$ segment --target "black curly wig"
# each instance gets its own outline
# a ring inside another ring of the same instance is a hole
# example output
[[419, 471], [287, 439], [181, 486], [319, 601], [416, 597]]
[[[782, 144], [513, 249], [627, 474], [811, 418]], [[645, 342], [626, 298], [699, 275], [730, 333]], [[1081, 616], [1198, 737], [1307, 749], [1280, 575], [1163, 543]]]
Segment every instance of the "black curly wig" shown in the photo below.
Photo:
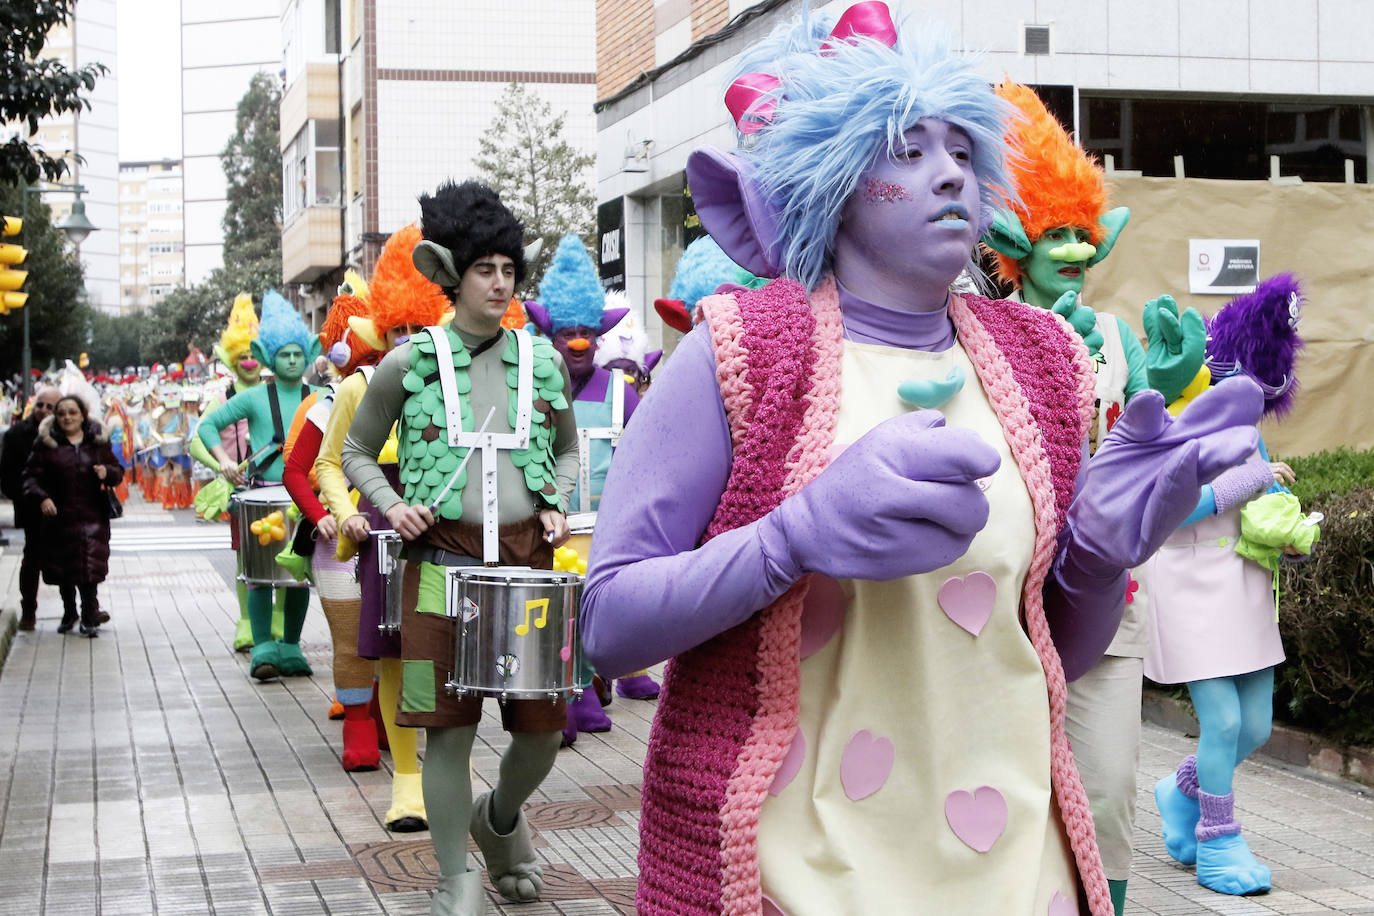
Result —
[[497, 192], [475, 180], [458, 184], [448, 181], [438, 187], [434, 194], [421, 194], [420, 199], [422, 237], [451, 251], [454, 265], [460, 275], [485, 255], [501, 254], [514, 261], [516, 286], [524, 281], [526, 268], [523, 245], [523, 225], [501, 202]]

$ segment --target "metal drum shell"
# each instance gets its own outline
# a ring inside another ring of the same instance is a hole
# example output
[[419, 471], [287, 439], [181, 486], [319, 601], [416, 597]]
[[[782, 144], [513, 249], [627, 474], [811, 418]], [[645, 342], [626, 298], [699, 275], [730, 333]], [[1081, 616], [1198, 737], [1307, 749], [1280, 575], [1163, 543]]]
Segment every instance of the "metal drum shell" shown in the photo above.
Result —
[[[284, 486], [277, 485], [238, 491], [231, 498], [231, 513], [239, 533], [238, 568], [238, 579], [250, 585], [281, 587], [299, 587], [301, 583], [275, 561], [275, 556], [291, 544], [297, 527], [297, 522], [288, 511], [294, 504]], [[285, 539], [272, 541], [264, 545], [259, 543], [258, 536], [251, 531], [251, 524], [275, 512], [282, 511], [285, 530]]]
[[[378, 631], [389, 636], [401, 632], [403, 579], [407, 561], [399, 557], [404, 543], [398, 532], [386, 529], [374, 529], [368, 532], [373, 541], [373, 550], [369, 552], [370, 558], [376, 567], [377, 577], [367, 577], [368, 582], [380, 588], [380, 595], [375, 596], [382, 610], [380, 621], [377, 626]], [[360, 566], [359, 579], [363, 579]]]
[[576, 624], [583, 579], [574, 573], [516, 567], [455, 567], [448, 569], [447, 592], [449, 615], [455, 620], [454, 671], [448, 684], [450, 691], [462, 695], [470, 693], [516, 699], [552, 699], [576, 691], [575, 673], [582, 656]]

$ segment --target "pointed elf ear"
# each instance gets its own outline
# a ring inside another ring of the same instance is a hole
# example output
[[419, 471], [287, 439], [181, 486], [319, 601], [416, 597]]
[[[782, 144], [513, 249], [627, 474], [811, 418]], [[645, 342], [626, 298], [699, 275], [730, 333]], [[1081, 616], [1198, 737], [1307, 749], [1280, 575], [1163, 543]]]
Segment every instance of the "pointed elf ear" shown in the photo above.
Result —
[[646, 353], [644, 360], [645, 374], [651, 373], [662, 357], [663, 353], [661, 349]]
[[533, 263], [539, 256], [542, 251], [543, 245], [543, 238], [537, 238], [523, 249], [524, 257], [527, 266]]
[[664, 323], [670, 327], [683, 333], [688, 333], [692, 327], [691, 319], [682, 300], [661, 298], [654, 301], [654, 309]]
[[526, 300], [525, 309], [530, 320], [545, 337], [553, 338], [552, 330], [551, 317], [547, 309], [535, 300]]
[[264, 347], [259, 339], [253, 339], [250, 344], [250, 350], [253, 357], [262, 367], [273, 368], [272, 361], [268, 356]]
[[220, 344], [215, 344], [212, 348], [213, 353], [218, 360], [227, 366], [231, 363], [228, 354]]
[[355, 315], [348, 318], [347, 322], [350, 330], [366, 343], [371, 348], [378, 351], [385, 352], [388, 348], [384, 337], [378, 333], [376, 326], [373, 320], [360, 316]]
[[1032, 246], [1025, 233], [1018, 216], [1011, 210], [1000, 209], [994, 212], [992, 224], [982, 237], [982, 242], [996, 252], [1017, 262], [1031, 255]]
[[316, 336], [310, 340], [309, 346], [306, 349], [305, 355], [307, 364], [312, 364], [321, 353], [322, 349], [321, 340]]
[[691, 153], [685, 166], [694, 206], [703, 226], [730, 259], [756, 276], [775, 279], [781, 273], [782, 251], [779, 229], [780, 216], [753, 180], [751, 164], [736, 155], [711, 148], [701, 148]]
[[1104, 260], [1113, 248], [1120, 233], [1124, 229], [1130, 218], [1130, 211], [1128, 207], [1121, 206], [1109, 211], [1100, 218], [1099, 222], [1106, 230], [1102, 240], [1096, 245], [1097, 253], [1086, 263], [1089, 268]]
[[629, 313], [630, 309], [625, 307], [607, 309], [603, 310], [600, 326], [599, 335], [604, 335], [608, 333]]
[[451, 251], [431, 241], [423, 240], [416, 245], [412, 255], [413, 263], [418, 272], [442, 288], [456, 288], [461, 282], [461, 274], [456, 270]]

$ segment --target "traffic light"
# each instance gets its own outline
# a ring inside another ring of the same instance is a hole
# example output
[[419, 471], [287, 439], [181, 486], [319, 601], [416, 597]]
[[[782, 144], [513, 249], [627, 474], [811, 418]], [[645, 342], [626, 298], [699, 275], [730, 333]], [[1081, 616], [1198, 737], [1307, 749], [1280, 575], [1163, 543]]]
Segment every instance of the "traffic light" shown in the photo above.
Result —
[[[27, 300], [29, 294], [19, 291], [27, 279], [28, 271], [15, 269], [15, 265], [23, 263], [27, 256], [27, 250], [19, 245], [7, 243], [0, 243], [0, 314], [6, 314], [11, 310], [23, 307]], [[14, 217], [3, 216], [3, 236], [14, 236], [22, 230], [22, 220]]]

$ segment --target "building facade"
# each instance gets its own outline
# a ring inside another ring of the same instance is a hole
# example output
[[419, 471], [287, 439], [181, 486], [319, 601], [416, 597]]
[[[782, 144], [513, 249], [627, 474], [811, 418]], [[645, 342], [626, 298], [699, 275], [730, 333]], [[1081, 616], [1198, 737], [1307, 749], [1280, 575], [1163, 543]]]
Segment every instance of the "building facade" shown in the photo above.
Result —
[[[86, 216], [97, 229], [78, 248], [84, 271], [84, 283], [89, 304], [110, 313], [119, 308], [118, 201], [118, 123], [117, 60], [115, 36], [115, 0], [81, 0], [70, 24], [50, 30], [43, 55], [61, 60], [74, 69], [96, 63], [104, 64], [110, 72], [97, 79], [94, 89], [82, 94], [90, 103], [90, 109], [43, 119], [33, 141], [51, 155], [67, 157], [71, 168], [61, 183], [83, 185]], [[67, 192], [42, 195], [56, 222], [66, 217], [75, 198]]]
[[181, 162], [177, 160], [122, 162], [120, 166], [119, 199], [120, 290], [119, 309], [121, 313], [140, 311], [156, 303], [184, 283], [183, 188]]
[[[892, 1], [894, 11], [948, 32], [956, 49], [982, 53], [975, 66], [992, 82], [1008, 77], [1035, 86], [1055, 114], [1116, 172], [1113, 185], [1124, 189], [1128, 177], [1206, 180], [1367, 183], [1374, 148], [1374, 6], [1337, 0], [1230, 0], [1198, 4], [1175, 0], [1115, 0], [1085, 5], [1059, 0], [950, 0], [939, 3]], [[616, 9], [616, 19], [603, 19], [598, 35], [598, 191], [601, 249], [621, 257], [603, 265], [603, 282], [623, 284], [637, 308], [665, 294], [684, 244], [699, 232], [682, 172], [689, 152], [703, 145], [734, 148], [736, 135], [722, 100], [728, 76], [741, 52], [801, 11], [801, 0], [720, 3], [706, 0], [601, 0], [602, 7]], [[677, 338], [649, 311], [644, 326], [671, 348]], [[702, 36], [696, 25], [717, 22], [724, 6], [730, 22]], [[811, 5], [837, 16], [851, 0]], [[1196, 226], [1196, 234], [1227, 237], [1225, 228]]]
[[262, 71], [275, 74], [280, 71], [280, 0], [239, 0], [230, 4], [206, 0], [181, 0], [180, 8], [184, 245], [184, 279], [189, 285], [201, 282], [212, 270], [222, 265], [223, 239], [222, 223], [226, 205], [226, 181], [219, 158], [235, 129], [236, 108], [254, 75]]
[[595, 149], [595, 0], [513, 0], [501, 6], [431, 0], [394, 3], [378, 0], [284, 0], [280, 25], [286, 76], [281, 119], [283, 159], [283, 274], [285, 285], [317, 323], [328, 306], [345, 267], [354, 266], [369, 274], [388, 235], [419, 217], [417, 196], [446, 180], [472, 178], [481, 131], [499, 115], [497, 100], [511, 82], [526, 83], [558, 112], [566, 112], [565, 139], [588, 153]]

